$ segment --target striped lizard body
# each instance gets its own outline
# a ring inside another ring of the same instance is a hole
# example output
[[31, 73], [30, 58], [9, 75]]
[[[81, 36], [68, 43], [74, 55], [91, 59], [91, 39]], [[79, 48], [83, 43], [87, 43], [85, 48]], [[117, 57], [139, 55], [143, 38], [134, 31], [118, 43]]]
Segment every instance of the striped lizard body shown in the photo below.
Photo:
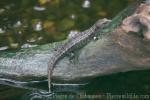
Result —
[[48, 63], [48, 84], [50, 94], [51, 92], [51, 79], [54, 67], [55, 67], [55, 65], [60, 58], [61, 58], [67, 53], [72, 50], [74, 50], [72, 49], [79, 46], [77, 45], [82, 45], [83, 47], [86, 43], [84, 42], [91, 38], [95, 36], [95, 34], [94, 34], [97, 29], [102, 29], [108, 25], [108, 21], [109, 22], [111, 21], [105, 18], [103, 19], [101, 19], [96, 22], [92, 27], [82, 32], [80, 32], [73, 37], [68, 39], [68, 41], [62, 45], [54, 52], [52, 57]]

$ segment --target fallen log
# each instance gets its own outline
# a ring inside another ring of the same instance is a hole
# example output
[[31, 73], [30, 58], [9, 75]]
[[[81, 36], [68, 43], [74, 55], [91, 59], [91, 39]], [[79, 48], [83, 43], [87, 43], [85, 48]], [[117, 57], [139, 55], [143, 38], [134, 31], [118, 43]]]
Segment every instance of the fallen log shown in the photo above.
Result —
[[[122, 12], [116, 16], [108, 26], [102, 30], [98, 30], [99, 33], [98, 40], [91, 40], [87, 45], [80, 49], [75, 49], [73, 53], [74, 54], [73, 58], [70, 53], [64, 57], [57, 63], [52, 76], [53, 82], [62, 83], [62, 82], [67, 83], [82, 83], [87, 81], [92, 78], [93, 78], [114, 73], [131, 71], [134, 70], [139, 70], [150, 69], [150, 50], [149, 33], [150, 17], [149, 13], [150, 9], [150, 4], [148, 3], [142, 4], [136, 4], [129, 7]], [[45, 78], [43, 79], [47, 79], [47, 69], [49, 60], [50, 60], [55, 49], [61, 45], [66, 42], [66, 40], [58, 42], [44, 45], [32, 48], [24, 49], [15, 52], [11, 52], [5, 51], [0, 53], [0, 78], [8, 78], [18, 80], [23, 80], [25, 81], [30, 79], [34, 80], [35, 78], [39, 80]]]

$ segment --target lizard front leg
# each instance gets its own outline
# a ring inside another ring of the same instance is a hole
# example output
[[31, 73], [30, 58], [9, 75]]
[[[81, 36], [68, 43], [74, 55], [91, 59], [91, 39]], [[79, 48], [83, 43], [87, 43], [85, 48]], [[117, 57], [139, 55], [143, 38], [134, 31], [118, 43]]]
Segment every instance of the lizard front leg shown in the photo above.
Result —
[[51, 92], [51, 79], [54, 67], [55, 67], [55, 65], [60, 58], [65, 54], [72, 49], [77, 46], [78, 49], [78, 46], [76, 45], [82, 44], [83, 47], [87, 42], [84, 41], [88, 40], [91, 36], [92, 38], [94, 34], [97, 29], [102, 29], [107, 26], [108, 22], [109, 22], [111, 21], [105, 18], [103, 19], [101, 19], [95, 24], [90, 28], [89, 29], [84, 31], [85, 32], [81, 32], [73, 38], [61, 46], [55, 51], [53, 56], [50, 61], [48, 67], [48, 80], [49, 92]]

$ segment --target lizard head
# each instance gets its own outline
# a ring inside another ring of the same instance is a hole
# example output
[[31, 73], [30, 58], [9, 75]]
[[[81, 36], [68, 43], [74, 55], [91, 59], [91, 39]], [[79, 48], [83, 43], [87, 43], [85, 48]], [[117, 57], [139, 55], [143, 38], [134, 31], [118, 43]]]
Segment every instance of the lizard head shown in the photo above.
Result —
[[110, 22], [112, 21], [106, 18], [104, 18], [99, 20], [96, 22], [96, 26], [99, 30], [99, 28], [103, 28], [106, 27], [109, 22]]

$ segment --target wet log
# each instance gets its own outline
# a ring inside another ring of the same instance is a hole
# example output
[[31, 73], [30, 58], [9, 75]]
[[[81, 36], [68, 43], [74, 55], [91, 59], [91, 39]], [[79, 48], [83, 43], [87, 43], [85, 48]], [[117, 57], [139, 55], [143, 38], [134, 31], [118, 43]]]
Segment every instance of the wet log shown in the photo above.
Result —
[[[142, 4], [134, 4], [127, 8], [119, 14], [112, 20], [107, 27], [102, 30], [95, 31], [101, 34], [98, 36], [98, 40], [92, 40], [86, 45], [82, 48], [73, 50], [70, 54], [70, 52], [66, 55], [57, 63], [52, 77], [54, 82], [76, 83], [80, 83], [88, 81], [88, 80], [99, 76], [108, 75], [113, 73], [124, 72], [135, 70], [141, 70], [150, 69], [150, 33], [149, 35], [150, 17], [149, 13], [150, 11], [150, 4], [148, 3]], [[50, 44], [42, 45], [37, 47], [25, 49], [20, 49], [22, 50], [11, 52], [13, 51], [5, 51], [0, 53], [0, 78], [9, 78], [17, 80], [23, 79], [24, 81], [30, 79], [34, 80], [35, 78], [40, 79], [47, 79], [47, 69], [49, 60], [51, 60], [52, 55], [55, 49], [67, 41], [65, 40], [63, 41], [57, 42]], [[74, 56], [72, 56], [72, 52], [74, 54]]]

